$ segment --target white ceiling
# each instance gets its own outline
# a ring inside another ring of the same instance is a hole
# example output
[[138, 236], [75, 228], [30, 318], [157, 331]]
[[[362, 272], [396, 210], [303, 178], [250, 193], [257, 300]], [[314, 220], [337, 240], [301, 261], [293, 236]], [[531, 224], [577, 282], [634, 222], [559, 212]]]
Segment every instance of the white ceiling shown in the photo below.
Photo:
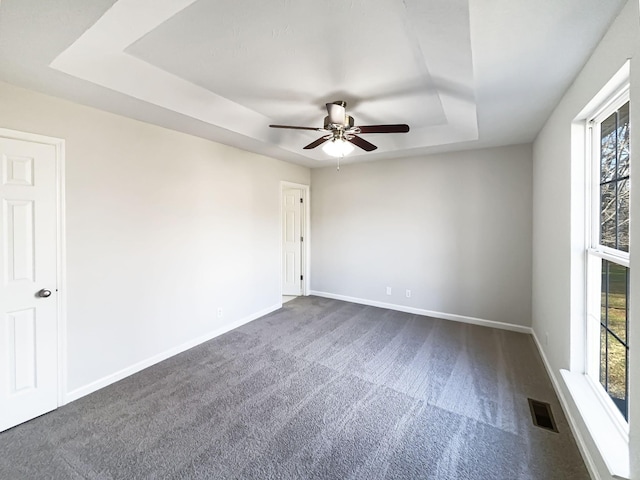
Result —
[[531, 142], [622, 6], [625, 0], [271, 0], [237, 0], [230, 2], [208, 0], [0, 0], [0, 78], [11, 83], [306, 166], [326, 166], [328, 157], [319, 149], [303, 151], [302, 147], [320, 136], [318, 132], [269, 129], [271, 123], [321, 127], [327, 101], [346, 100], [357, 125], [407, 123], [412, 127], [408, 134], [371, 134], [363, 136], [380, 148], [368, 154], [356, 148], [349, 161], [375, 160], [450, 150]]

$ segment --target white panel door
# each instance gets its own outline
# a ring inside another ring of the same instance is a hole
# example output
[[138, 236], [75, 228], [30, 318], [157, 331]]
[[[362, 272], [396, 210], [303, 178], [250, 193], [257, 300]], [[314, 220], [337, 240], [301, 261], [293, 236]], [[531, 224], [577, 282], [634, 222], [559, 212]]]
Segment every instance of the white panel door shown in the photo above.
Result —
[[58, 343], [56, 275], [57, 236], [56, 185], [56, 155], [55, 146], [0, 137], [0, 228], [0, 272], [1, 276], [0, 304], [0, 431], [57, 408]]
[[301, 217], [302, 207], [301, 202], [302, 194], [300, 189], [290, 188], [283, 189], [283, 255], [283, 276], [283, 295], [300, 295], [302, 282], [301, 277], [301, 252], [302, 248], [301, 233]]

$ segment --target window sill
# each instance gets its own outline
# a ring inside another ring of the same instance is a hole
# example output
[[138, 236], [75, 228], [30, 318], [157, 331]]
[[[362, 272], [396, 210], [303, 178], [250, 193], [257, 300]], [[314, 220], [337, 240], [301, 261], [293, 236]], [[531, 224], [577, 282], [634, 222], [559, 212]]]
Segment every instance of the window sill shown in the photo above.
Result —
[[611, 475], [616, 478], [623, 479], [629, 479], [630, 474], [629, 463], [629, 448], [628, 437], [621, 432], [607, 412], [589, 379], [583, 374], [575, 373], [565, 370], [560, 370], [563, 380], [569, 391], [589, 432], [599, 451]]

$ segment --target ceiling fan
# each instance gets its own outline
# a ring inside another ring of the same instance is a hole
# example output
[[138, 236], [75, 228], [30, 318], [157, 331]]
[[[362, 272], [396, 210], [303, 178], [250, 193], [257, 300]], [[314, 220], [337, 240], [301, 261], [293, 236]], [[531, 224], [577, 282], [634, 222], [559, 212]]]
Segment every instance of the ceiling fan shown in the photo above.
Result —
[[311, 127], [280, 125], [268, 125], [272, 128], [277, 128], [318, 131], [324, 131], [329, 133], [302, 148], [307, 149], [312, 149], [322, 145], [325, 152], [332, 156], [341, 157], [351, 152], [354, 145], [368, 152], [375, 150], [377, 146], [358, 136], [359, 134], [380, 133], [404, 133], [409, 132], [409, 126], [405, 124], [355, 126], [353, 117], [346, 114], [346, 101], [337, 101], [326, 104], [328, 114], [324, 120], [324, 127], [320, 128]]

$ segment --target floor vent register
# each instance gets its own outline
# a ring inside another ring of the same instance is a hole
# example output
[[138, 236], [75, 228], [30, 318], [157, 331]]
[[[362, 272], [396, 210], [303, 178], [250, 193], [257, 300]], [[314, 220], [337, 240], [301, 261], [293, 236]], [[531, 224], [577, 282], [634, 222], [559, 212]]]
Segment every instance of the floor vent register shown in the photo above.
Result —
[[557, 433], [558, 431], [551, 409], [551, 407], [549, 403], [539, 401], [528, 398], [529, 405], [534, 425], [544, 429], [552, 431]]

